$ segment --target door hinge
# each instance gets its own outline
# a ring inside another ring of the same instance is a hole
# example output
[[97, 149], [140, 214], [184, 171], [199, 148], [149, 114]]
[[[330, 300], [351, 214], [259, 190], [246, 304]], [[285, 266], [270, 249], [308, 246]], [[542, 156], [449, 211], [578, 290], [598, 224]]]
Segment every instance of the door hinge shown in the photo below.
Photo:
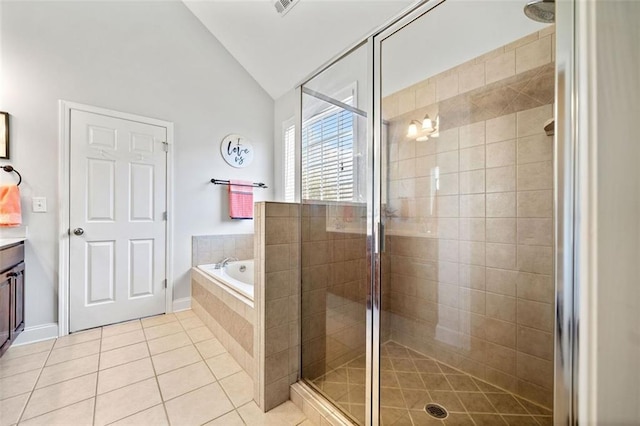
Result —
[[167, 285], [167, 279], [164, 279], [163, 282], [164, 289], [168, 289], [167, 288], [168, 283]]
[[169, 150], [169, 146], [168, 142], [164, 141], [163, 143], [162, 141], [163, 149], [166, 152], [170, 151]]
[[164, 221], [168, 220], [168, 213], [169, 212], [165, 211], [163, 213], [163, 219]]

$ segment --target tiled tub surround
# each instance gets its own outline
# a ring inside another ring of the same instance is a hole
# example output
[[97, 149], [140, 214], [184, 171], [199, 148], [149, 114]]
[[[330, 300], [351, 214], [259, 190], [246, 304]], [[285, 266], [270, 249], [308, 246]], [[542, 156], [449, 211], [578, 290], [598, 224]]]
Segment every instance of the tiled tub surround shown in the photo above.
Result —
[[254, 234], [233, 234], [231, 235], [214, 235], [192, 236], [192, 266], [217, 263], [228, 257], [234, 257], [242, 260], [253, 259]]
[[231, 294], [214, 282], [212, 278], [196, 268], [192, 268], [191, 272], [192, 292], [192, 309], [211, 331], [233, 357], [251, 377], [254, 377], [254, 339], [255, 309], [244, 301]]
[[[262, 410], [267, 411], [289, 400], [289, 386], [299, 378], [299, 329], [300, 292], [299, 253], [300, 241], [299, 234], [300, 208], [298, 204], [262, 202], [254, 204], [254, 234], [194, 237], [194, 257], [198, 258], [194, 263], [217, 263], [224, 257], [254, 258], [254, 299], [251, 306], [230, 294], [214, 283], [211, 278], [196, 268], [192, 268], [192, 309], [198, 314], [233, 357], [253, 379], [254, 399]], [[247, 254], [247, 247], [251, 248], [251, 252]]]
[[255, 345], [258, 355], [255, 360], [256, 381], [255, 398], [259, 406], [266, 411], [288, 400], [290, 385], [298, 381], [300, 358], [300, 302], [300, 278], [299, 265], [300, 235], [299, 231], [300, 205], [287, 203], [261, 202], [255, 204], [255, 254], [256, 282], [261, 284], [255, 287], [256, 322]]
[[[553, 400], [553, 337], [554, 315], [553, 256], [553, 139], [543, 131], [544, 123], [554, 115], [552, 106], [554, 89], [552, 54], [553, 26], [403, 91], [384, 100], [390, 124], [388, 209], [397, 216], [387, 219], [387, 246], [383, 264], [386, 271], [383, 278], [383, 336], [502, 388], [551, 408]], [[441, 122], [440, 137], [419, 143], [404, 137], [409, 120], [422, 117], [427, 111], [433, 117], [439, 113]]]
[[[361, 217], [365, 217], [366, 207], [359, 205], [344, 205], [304, 204], [302, 212], [302, 305], [301, 313], [302, 335], [302, 377], [311, 381], [331, 370], [365, 353], [366, 321], [366, 295], [367, 273], [365, 222], [361, 222]], [[335, 226], [337, 222], [345, 222], [344, 226]]]

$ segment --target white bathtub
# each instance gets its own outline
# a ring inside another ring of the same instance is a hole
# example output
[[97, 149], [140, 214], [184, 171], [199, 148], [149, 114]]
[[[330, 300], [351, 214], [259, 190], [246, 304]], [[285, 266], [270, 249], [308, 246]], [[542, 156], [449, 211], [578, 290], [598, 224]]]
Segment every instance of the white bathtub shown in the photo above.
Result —
[[226, 267], [219, 269], [215, 269], [213, 264], [198, 265], [197, 268], [203, 271], [228, 288], [253, 301], [254, 299], [254, 260], [246, 260], [229, 262]]

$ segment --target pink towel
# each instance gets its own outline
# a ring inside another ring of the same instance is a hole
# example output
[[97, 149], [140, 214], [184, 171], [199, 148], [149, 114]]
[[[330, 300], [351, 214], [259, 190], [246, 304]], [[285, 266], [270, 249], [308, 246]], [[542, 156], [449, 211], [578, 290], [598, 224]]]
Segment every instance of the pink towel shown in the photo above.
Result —
[[20, 194], [18, 186], [14, 184], [12, 185], [6, 185], [0, 186], [0, 227], [12, 227], [21, 225], [22, 221], [21, 213]]
[[253, 188], [251, 182], [234, 180], [230, 180], [230, 183], [228, 192], [229, 196], [229, 214], [231, 219], [253, 219]]

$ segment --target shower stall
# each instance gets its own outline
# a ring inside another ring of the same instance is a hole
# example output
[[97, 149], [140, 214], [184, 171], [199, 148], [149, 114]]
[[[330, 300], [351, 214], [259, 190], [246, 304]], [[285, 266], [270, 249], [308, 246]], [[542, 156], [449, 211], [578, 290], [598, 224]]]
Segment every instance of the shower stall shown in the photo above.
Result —
[[562, 324], [555, 275], [557, 259], [556, 154], [553, 134], [558, 110], [556, 95], [556, 25], [531, 21], [523, 12], [524, 2], [509, 0], [438, 0], [422, 2], [302, 83], [298, 136], [301, 171], [301, 379], [355, 424], [542, 425], [554, 423], [554, 410], [569, 410], [559, 399], [565, 398], [558, 379], [566, 367], [566, 353], [556, 329]]

